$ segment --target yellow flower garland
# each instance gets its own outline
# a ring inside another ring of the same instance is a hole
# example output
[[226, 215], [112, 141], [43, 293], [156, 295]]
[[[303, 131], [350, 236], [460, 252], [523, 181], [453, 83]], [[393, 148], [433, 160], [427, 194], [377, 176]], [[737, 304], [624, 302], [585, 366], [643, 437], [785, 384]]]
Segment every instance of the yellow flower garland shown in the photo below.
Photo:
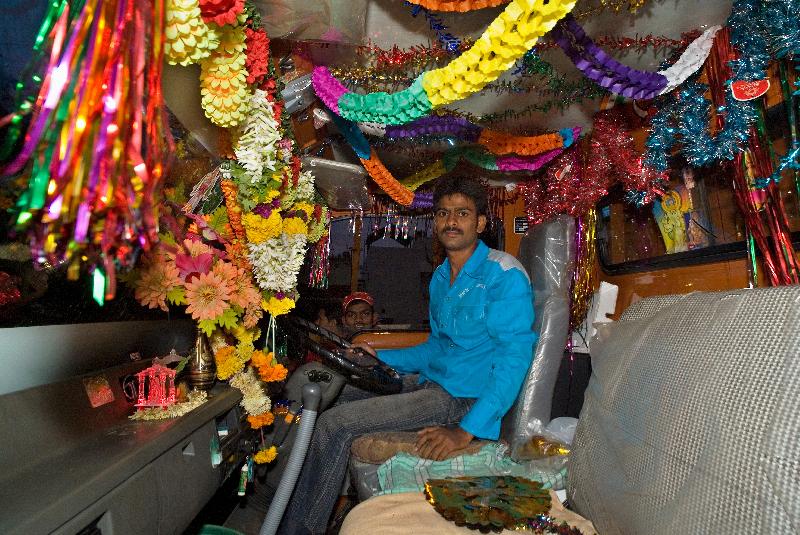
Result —
[[236, 126], [245, 118], [249, 106], [250, 95], [246, 80], [248, 74], [245, 68], [245, 32], [242, 26], [227, 26], [222, 29], [219, 46], [208, 58], [201, 61], [201, 101], [205, 114], [213, 123], [226, 128]]
[[283, 232], [288, 235], [299, 234], [308, 235], [308, 226], [303, 220], [298, 217], [292, 217], [284, 219], [283, 224]]
[[274, 297], [270, 297], [269, 301], [262, 300], [262, 308], [267, 312], [273, 316], [276, 317], [287, 313], [293, 309], [295, 305], [295, 301], [293, 299], [286, 297], [282, 299], [278, 299]]
[[283, 230], [284, 224], [279, 212], [275, 209], [267, 219], [255, 213], [247, 213], [242, 218], [242, 223], [245, 229], [247, 240], [250, 243], [262, 243], [279, 236]]
[[215, 27], [207, 25], [202, 18], [198, 0], [167, 0], [166, 7], [166, 14], [164, 50], [166, 58], [169, 64], [174, 65], [178, 64], [184, 66], [195, 63], [209, 56], [218, 46], [220, 42], [220, 36]]
[[271, 447], [265, 450], [259, 451], [253, 458], [255, 463], [260, 464], [270, 463], [276, 458], [277, 454], [277, 449], [275, 446], [271, 446]]

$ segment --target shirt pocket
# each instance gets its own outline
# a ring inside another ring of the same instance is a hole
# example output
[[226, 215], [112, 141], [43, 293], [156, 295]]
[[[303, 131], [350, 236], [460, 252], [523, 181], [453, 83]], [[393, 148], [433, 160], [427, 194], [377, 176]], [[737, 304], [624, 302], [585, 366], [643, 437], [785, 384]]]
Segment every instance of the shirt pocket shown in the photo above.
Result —
[[476, 346], [486, 339], [487, 334], [486, 315], [486, 305], [462, 305], [454, 308], [453, 315], [453, 324], [454, 342], [468, 350]]

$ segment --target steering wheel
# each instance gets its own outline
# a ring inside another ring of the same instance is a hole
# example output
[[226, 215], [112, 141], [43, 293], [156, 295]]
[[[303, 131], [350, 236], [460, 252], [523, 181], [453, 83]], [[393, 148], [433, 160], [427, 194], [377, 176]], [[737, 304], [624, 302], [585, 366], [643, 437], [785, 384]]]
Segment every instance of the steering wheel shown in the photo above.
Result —
[[[332, 332], [314, 323], [295, 316], [286, 316], [286, 327], [301, 335], [299, 340], [304, 346], [324, 359], [325, 363], [335, 368], [349, 378], [356, 381], [361, 385], [372, 391], [383, 394], [392, 394], [400, 392], [402, 385], [402, 379], [398, 372], [359, 348], [355, 348], [346, 340]], [[325, 347], [310, 338], [310, 334], [315, 334], [332, 343], [335, 347], [331, 349]]]

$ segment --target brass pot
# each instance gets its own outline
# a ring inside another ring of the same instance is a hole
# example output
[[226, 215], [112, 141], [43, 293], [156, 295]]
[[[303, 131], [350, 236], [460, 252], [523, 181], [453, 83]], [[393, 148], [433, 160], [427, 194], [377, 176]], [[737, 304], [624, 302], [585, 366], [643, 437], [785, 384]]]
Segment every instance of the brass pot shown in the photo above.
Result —
[[193, 353], [187, 365], [187, 379], [191, 387], [200, 390], [208, 390], [214, 385], [216, 378], [216, 364], [206, 335], [199, 329], [198, 329]]

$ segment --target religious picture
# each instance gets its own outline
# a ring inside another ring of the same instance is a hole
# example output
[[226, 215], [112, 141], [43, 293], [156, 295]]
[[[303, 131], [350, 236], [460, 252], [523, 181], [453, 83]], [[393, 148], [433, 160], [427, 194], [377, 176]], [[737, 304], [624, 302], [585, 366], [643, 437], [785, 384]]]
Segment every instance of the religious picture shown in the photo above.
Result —
[[661, 200], [654, 203], [653, 208], [653, 213], [663, 238], [667, 255], [674, 253], [706, 247], [713, 245], [714, 237], [708, 215], [709, 210], [705, 185], [702, 179], [697, 177], [695, 169], [690, 166], [683, 166], [677, 179], [673, 181], [674, 187], [666, 191]]

